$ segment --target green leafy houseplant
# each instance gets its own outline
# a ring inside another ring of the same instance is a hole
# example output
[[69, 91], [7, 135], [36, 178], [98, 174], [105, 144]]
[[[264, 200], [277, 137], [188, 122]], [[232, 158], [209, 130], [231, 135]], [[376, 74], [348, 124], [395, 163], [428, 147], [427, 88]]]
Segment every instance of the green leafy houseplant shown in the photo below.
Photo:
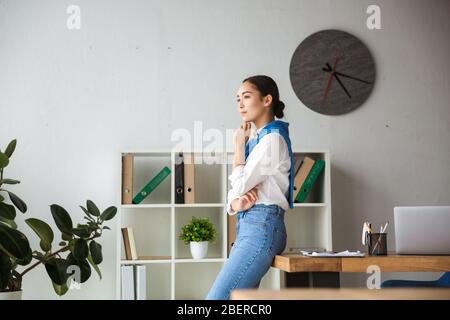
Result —
[[191, 222], [186, 225], [182, 227], [182, 231], [180, 235], [180, 240], [184, 241], [185, 244], [189, 244], [192, 241], [196, 242], [207, 241], [211, 242], [215, 241], [216, 235], [216, 231], [211, 221], [207, 218], [200, 218], [192, 217]]
[[[40, 250], [32, 250], [25, 234], [18, 230], [15, 220], [16, 216], [16, 208], [24, 214], [27, 210], [27, 204], [11, 191], [5, 189], [3, 185], [13, 185], [21, 182], [17, 180], [3, 178], [4, 170], [8, 165], [16, 146], [16, 140], [12, 140], [3, 153], [0, 149], [0, 291], [21, 291], [23, 277], [30, 271], [39, 265], [43, 264], [57, 294], [64, 295], [69, 289], [67, 283], [71, 275], [69, 270], [78, 270], [79, 279], [73, 279], [80, 283], [87, 281], [91, 275], [91, 267], [96, 271], [101, 279], [101, 273], [98, 265], [103, 261], [102, 246], [96, 241], [108, 227], [102, 225], [106, 221], [111, 220], [116, 214], [117, 208], [112, 206], [101, 212], [93, 201], [87, 200], [86, 207], [80, 206], [84, 214], [85, 224], [78, 224], [74, 228], [71, 216], [64, 208], [56, 204], [50, 205], [50, 210], [55, 223], [61, 234], [61, 240], [56, 246], [54, 242], [55, 238], [52, 228], [44, 221], [34, 218], [25, 219], [26, 224], [36, 233], [40, 240]], [[12, 204], [5, 203], [7, 194]], [[19, 266], [23, 268], [22, 272], [17, 271]]]

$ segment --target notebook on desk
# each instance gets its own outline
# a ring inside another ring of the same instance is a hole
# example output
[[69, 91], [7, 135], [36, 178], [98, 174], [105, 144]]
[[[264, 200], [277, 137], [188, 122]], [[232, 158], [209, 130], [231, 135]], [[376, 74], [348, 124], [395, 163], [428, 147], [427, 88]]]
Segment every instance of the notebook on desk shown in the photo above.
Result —
[[359, 250], [357, 251], [352, 252], [348, 250], [344, 250], [346, 251], [336, 252], [316, 252], [302, 251], [303, 256], [314, 257], [365, 257], [365, 254], [360, 252]]

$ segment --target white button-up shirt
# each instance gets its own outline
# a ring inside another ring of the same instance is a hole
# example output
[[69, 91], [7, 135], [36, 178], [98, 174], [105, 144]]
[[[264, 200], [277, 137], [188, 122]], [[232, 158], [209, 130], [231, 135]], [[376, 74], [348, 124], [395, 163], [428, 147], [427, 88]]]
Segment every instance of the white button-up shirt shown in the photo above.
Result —
[[[231, 201], [242, 196], [257, 185], [259, 185], [257, 192], [258, 198], [255, 204], [276, 204], [286, 210], [290, 207], [287, 198], [289, 190], [289, 177], [291, 162], [287, 145], [283, 137], [278, 132], [270, 132], [262, 137], [250, 153], [244, 165], [237, 166], [228, 177], [231, 183], [231, 188], [228, 193], [227, 202], [227, 213], [231, 215], [238, 213], [231, 208]], [[263, 129], [261, 128], [257, 130], [258, 133]], [[255, 138], [254, 133], [250, 139]]]

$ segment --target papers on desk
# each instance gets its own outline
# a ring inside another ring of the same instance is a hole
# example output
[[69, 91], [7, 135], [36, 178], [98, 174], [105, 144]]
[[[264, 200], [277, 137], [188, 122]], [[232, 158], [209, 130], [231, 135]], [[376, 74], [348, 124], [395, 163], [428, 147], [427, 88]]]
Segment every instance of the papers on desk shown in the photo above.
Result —
[[360, 252], [359, 250], [354, 252], [353, 252], [346, 250], [345, 251], [339, 252], [317, 252], [301, 251], [304, 256], [315, 257], [364, 257], [365, 255], [366, 254]]

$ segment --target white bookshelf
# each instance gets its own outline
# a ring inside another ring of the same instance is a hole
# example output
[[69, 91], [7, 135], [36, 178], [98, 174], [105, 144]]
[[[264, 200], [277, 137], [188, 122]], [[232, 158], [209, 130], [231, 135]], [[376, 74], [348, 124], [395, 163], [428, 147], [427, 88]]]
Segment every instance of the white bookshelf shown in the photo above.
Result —
[[[226, 199], [229, 186], [228, 175], [231, 174], [233, 152], [209, 154], [195, 151], [195, 172], [196, 204], [175, 204], [175, 151], [168, 150], [136, 151], [131, 150], [122, 152], [119, 159], [126, 154], [134, 155], [133, 194], [137, 193], [164, 165], [171, 169], [171, 174], [139, 205], [121, 205], [121, 184], [119, 188], [119, 213], [117, 217], [117, 285], [116, 296], [120, 299], [120, 287], [121, 265], [143, 264], [147, 267], [147, 299], [204, 299], [228, 255], [228, 223], [235, 223], [234, 219], [229, 219], [226, 210]], [[286, 249], [304, 247], [322, 247], [332, 251], [330, 177], [330, 156], [327, 150], [295, 150], [293, 155], [297, 158], [307, 155], [313, 158], [325, 160], [325, 168], [305, 202], [294, 204], [294, 208], [286, 210], [285, 219], [288, 237]], [[192, 259], [189, 248], [179, 238], [181, 227], [193, 217], [209, 217], [218, 231], [215, 243], [209, 243], [207, 256], [203, 259]], [[169, 259], [126, 260], [120, 228], [126, 226], [133, 228], [138, 256], [168, 256]], [[284, 285], [281, 271], [272, 267], [261, 282], [261, 288], [278, 289]]]

